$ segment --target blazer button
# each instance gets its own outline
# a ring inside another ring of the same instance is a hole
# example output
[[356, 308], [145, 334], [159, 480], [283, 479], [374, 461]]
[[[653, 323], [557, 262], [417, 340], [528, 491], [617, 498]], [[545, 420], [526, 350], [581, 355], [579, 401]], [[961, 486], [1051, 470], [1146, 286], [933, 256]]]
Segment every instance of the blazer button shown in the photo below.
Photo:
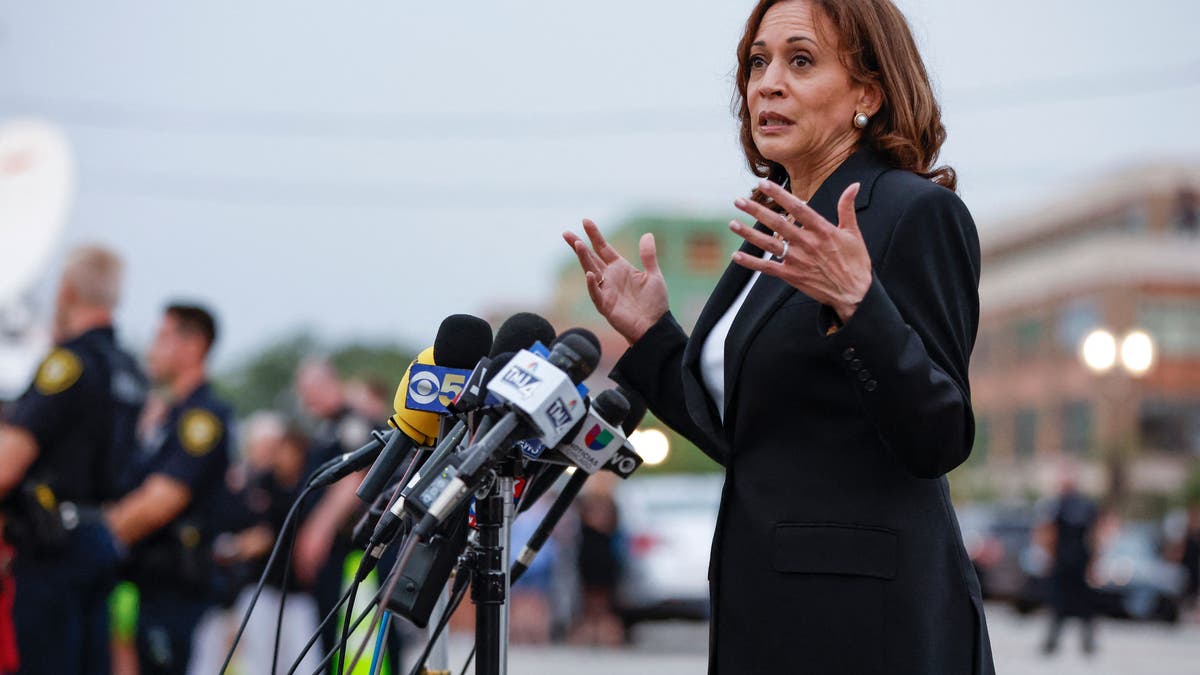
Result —
[[848, 347], [843, 352], [842, 356], [845, 361], [851, 361], [855, 357], [856, 353], [855, 349], [852, 347]]
[[851, 361], [850, 366], [855, 371], [862, 369], [863, 365], [862, 359], [855, 358]]
[[877, 383], [875, 379], [871, 379], [864, 383], [864, 388], [869, 392], [875, 391], [877, 387]]
[[866, 382], [870, 377], [869, 371], [865, 370], [858, 370], [857, 375], [857, 379], [861, 382]]

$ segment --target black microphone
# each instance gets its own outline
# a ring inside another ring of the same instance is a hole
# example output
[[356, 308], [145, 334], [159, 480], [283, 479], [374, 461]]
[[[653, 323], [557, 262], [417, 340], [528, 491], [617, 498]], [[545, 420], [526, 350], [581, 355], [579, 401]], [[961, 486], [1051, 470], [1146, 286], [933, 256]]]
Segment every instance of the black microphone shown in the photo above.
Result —
[[358, 449], [348, 453], [344, 453], [326, 462], [313, 471], [308, 483], [313, 488], [325, 487], [365, 467], [373, 461], [387, 444], [394, 441], [400, 432], [394, 429], [383, 431], [375, 430], [370, 433], [371, 440]]
[[435, 365], [448, 368], [468, 367], [484, 355], [492, 346], [491, 328], [484, 320], [470, 315], [454, 314], [441, 321], [433, 347], [422, 352], [410, 366], [399, 386], [394, 403], [395, 413], [388, 423], [403, 432], [392, 437], [396, 441], [385, 446], [357, 489], [356, 495], [367, 504], [373, 503], [401, 464], [418, 446], [431, 445], [436, 438], [440, 415], [436, 413], [409, 409], [405, 403], [409, 392], [410, 376], [414, 365]]
[[515, 352], [523, 349], [527, 349], [536, 342], [541, 342], [545, 345], [549, 345], [556, 340], [556, 332], [552, 325], [544, 318], [534, 313], [522, 312], [509, 317], [497, 331], [489, 355], [494, 361], [496, 356], [503, 352]]

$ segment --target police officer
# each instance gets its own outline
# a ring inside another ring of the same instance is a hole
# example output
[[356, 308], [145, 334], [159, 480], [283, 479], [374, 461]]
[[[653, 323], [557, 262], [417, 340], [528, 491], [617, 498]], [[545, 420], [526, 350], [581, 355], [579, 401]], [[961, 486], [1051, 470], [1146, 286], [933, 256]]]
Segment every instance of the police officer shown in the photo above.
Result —
[[105, 512], [106, 520], [116, 538], [131, 550], [131, 577], [140, 590], [140, 609], [136, 639], [141, 675], [186, 673], [193, 631], [211, 601], [213, 517], [217, 502], [225, 497], [224, 478], [228, 468], [231, 430], [231, 409], [218, 399], [207, 381], [206, 360], [217, 335], [214, 317], [202, 307], [176, 304], [167, 307], [147, 359], [151, 377], [170, 405], [135, 465], [136, 488]]
[[137, 417], [145, 398], [146, 385], [134, 359], [117, 347], [111, 319], [119, 295], [122, 265], [113, 251], [90, 245], [69, 253], [56, 295], [55, 334], [57, 345], [41, 364], [30, 387], [7, 411], [6, 425], [0, 428], [0, 495], [5, 501], [6, 537], [18, 546], [14, 570], [16, 589], [13, 608], [22, 673], [108, 673], [109, 667], [107, 598], [117, 561], [117, 548], [98, 518], [100, 503], [120, 496], [120, 470], [129, 463], [127, 453], [134, 445]]
[[1095, 551], [1099, 510], [1095, 502], [1079, 492], [1077, 484], [1077, 468], [1069, 462], [1060, 467], [1060, 494], [1043, 507], [1046, 509], [1039, 535], [1048, 543], [1053, 556], [1050, 579], [1050, 602], [1053, 614], [1047, 636], [1042, 648], [1045, 655], [1056, 652], [1064, 621], [1071, 616], [1080, 619], [1082, 626], [1082, 649], [1088, 655], [1095, 652], [1094, 597], [1086, 577]]

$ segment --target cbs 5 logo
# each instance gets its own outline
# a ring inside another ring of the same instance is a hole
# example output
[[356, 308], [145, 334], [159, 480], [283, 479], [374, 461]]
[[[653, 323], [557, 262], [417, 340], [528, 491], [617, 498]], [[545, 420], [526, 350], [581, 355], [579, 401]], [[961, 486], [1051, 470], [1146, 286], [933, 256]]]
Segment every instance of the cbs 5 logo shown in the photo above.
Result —
[[470, 371], [432, 366], [414, 366], [410, 374], [408, 393], [408, 407], [426, 410], [433, 409], [441, 411], [456, 398], [462, 390]]

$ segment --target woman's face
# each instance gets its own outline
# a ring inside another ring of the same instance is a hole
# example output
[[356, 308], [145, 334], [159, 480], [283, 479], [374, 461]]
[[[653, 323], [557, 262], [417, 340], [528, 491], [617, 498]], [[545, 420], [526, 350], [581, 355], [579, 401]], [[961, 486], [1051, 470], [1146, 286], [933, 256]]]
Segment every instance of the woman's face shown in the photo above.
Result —
[[755, 37], [748, 62], [749, 79], [745, 96], [749, 108], [753, 140], [764, 157], [787, 168], [821, 161], [856, 143], [860, 132], [852, 124], [856, 112], [874, 113], [866, 105], [866, 87], [855, 82], [839, 58], [835, 32], [824, 17], [805, 0], [790, 0], [772, 6], [766, 13]]

